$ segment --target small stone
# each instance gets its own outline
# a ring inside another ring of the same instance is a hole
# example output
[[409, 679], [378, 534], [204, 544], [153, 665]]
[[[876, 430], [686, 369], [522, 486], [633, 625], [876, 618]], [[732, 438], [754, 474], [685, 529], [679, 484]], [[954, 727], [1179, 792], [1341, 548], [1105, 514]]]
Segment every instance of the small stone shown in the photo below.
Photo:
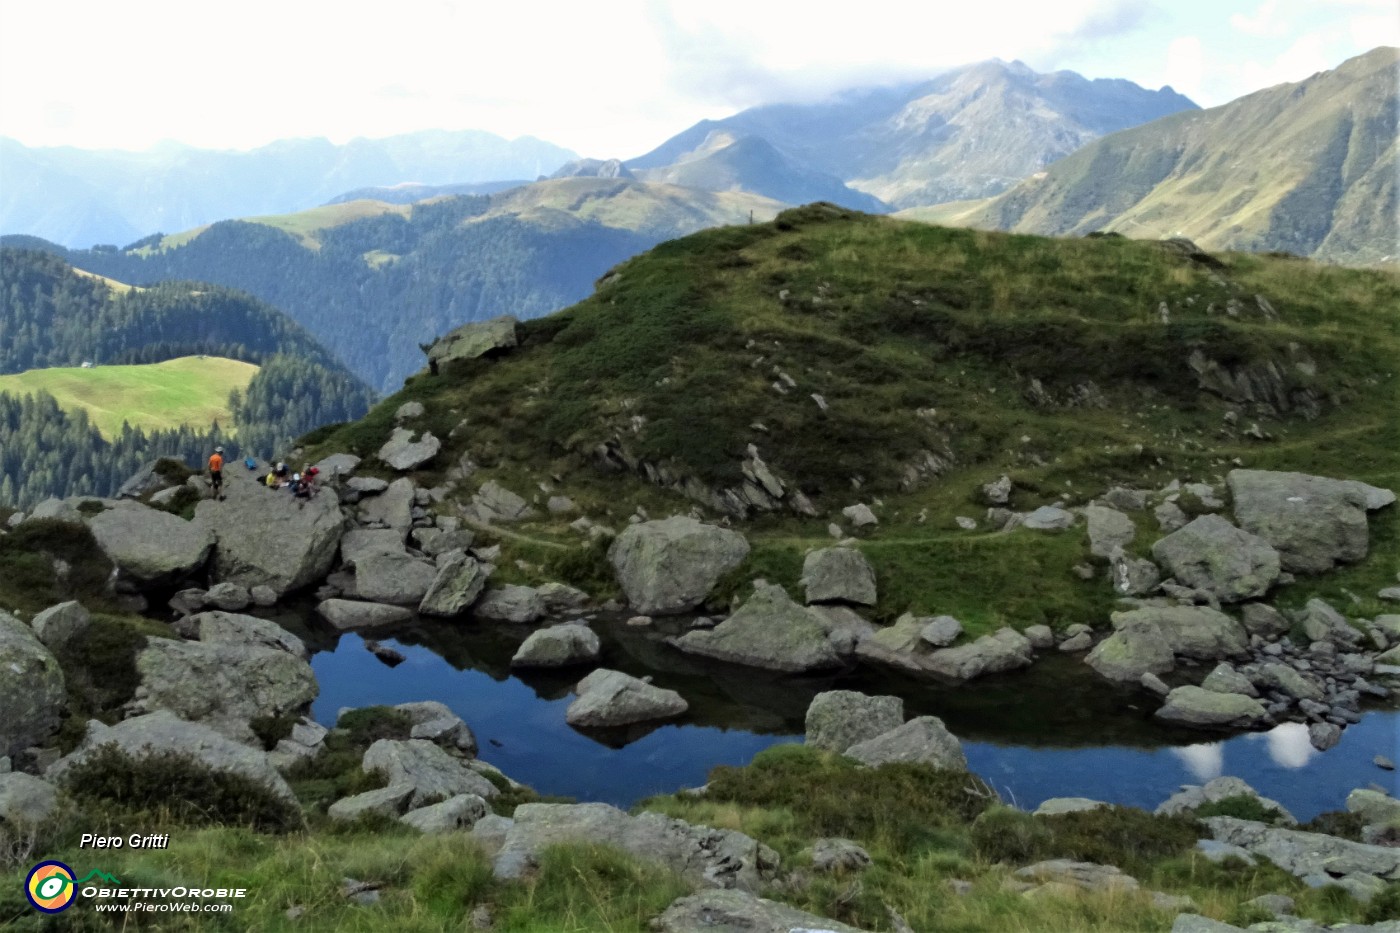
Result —
[[1382, 755], [1376, 755], [1373, 759], [1373, 764], [1384, 770], [1393, 771], [1397, 768], [1394, 761]]
[[652, 625], [653, 621], [652, 617], [645, 615], [638, 615], [628, 618], [626, 625], [633, 627], [648, 627]]

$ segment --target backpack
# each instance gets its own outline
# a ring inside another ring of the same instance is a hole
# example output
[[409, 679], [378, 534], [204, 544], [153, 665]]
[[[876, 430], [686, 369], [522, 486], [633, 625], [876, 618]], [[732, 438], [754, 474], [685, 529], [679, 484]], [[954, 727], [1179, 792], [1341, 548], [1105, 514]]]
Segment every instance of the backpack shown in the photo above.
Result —
[[255, 470], [257, 467], [256, 460], [250, 456], [244, 459], [244, 466], [250, 471]]

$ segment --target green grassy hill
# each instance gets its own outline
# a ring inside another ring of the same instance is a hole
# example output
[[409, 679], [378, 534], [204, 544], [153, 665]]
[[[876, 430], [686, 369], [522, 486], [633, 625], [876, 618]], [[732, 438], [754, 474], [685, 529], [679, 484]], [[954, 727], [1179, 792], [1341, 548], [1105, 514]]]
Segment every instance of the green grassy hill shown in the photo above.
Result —
[[1099, 229], [1118, 231], [1132, 237], [1186, 236], [1209, 249], [1278, 250], [1341, 262], [1370, 263], [1397, 260], [1397, 173], [1400, 169], [1400, 132], [1397, 127], [1400, 50], [1382, 47], [1298, 83], [1275, 86], [1210, 110], [1178, 113], [1092, 142], [959, 220], [976, 226], [1046, 234], [1080, 234]]
[[[875, 505], [881, 526], [861, 544], [882, 578], [882, 613], [950, 611], [974, 625], [1100, 622], [1107, 612], [1108, 588], [1075, 579], [1070, 568], [1089, 556], [1082, 536], [957, 530], [956, 516], [983, 517], [978, 487], [1005, 472], [1015, 481], [1014, 508], [1082, 502], [1116, 484], [1156, 490], [1173, 479], [1217, 482], [1235, 465], [1308, 471], [1400, 487], [1400, 277], [1243, 254], [1212, 256], [1183, 243], [1104, 238], [1056, 239], [942, 228], [815, 205], [786, 212], [773, 223], [708, 231], [665, 244], [612, 270], [590, 298], [557, 314], [522, 324], [522, 346], [499, 360], [479, 360], [438, 377], [418, 376], [361, 421], [316, 438], [316, 450], [371, 453], [389, 436], [396, 407], [412, 398], [428, 406], [422, 426], [450, 439], [436, 470], [466, 457], [523, 494], [544, 486], [575, 499], [588, 517], [616, 529], [638, 504], [654, 516], [692, 509], [746, 518], [755, 550], [741, 574], [796, 584], [804, 549], [830, 541], [826, 526], [856, 501]], [[754, 450], [788, 491], [775, 510], [739, 505]], [[1225, 398], [1195, 366], [1261, 386], [1255, 400]], [[526, 532], [559, 543], [579, 540], [564, 525], [543, 520]], [[1144, 513], [1141, 539], [1150, 545], [1157, 524]], [[1392, 552], [1400, 529], [1380, 530]], [[550, 560], [546, 549], [523, 557]]]
[[87, 411], [90, 422], [108, 439], [118, 435], [124, 422], [148, 431], [173, 429], [186, 425], [200, 430], [216, 421], [230, 430], [234, 424], [229, 402], [230, 391], [245, 392], [260, 367], [256, 365], [221, 357], [181, 357], [156, 364], [41, 369], [10, 375], [0, 375], [0, 391], [18, 395], [47, 391], [66, 412], [79, 408]]

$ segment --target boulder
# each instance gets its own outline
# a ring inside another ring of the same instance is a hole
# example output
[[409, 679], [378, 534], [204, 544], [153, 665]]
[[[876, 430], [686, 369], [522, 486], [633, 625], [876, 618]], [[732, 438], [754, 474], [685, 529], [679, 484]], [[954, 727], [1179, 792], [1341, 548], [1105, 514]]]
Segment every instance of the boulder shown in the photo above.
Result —
[[400, 821], [426, 834], [440, 833], [471, 829], [488, 811], [487, 802], [477, 794], [461, 794], [438, 803], [414, 810], [400, 817]]
[[748, 556], [749, 545], [741, 534], [681, 516], [674, 516], [665, 520], [644, 522], [625, 528], [611, 545], [608, 555], [629, 604], [635, 611], [649, 615], [663, 615], [687, 612], [703, 603], [721, 576], [736, 568]]
[[928, 655], [922, 663], [925, 669], [941, 676], [958, 680], [967, 680], [986, 674], [998, 673], [1027, 666], [1033, 662], [1031, 644], [1024, 635], [1009, 627], [1004, 627], [993, 634], [985, 635], [968, 644], [937, 650]]
[[455, 749], [470, 757], [475, 756], [478, 749], [476, 738], [466, 723], [461, 718], [442, 702], [429, 700], [396, 704], [393, 708], [409, 717], [411, 724], [410, 738], [428, 740], [445, 748]]
[[1050, 816], [1076, 812], [1084, 812], [1111, 806], [1105, 802], [1083, 797], [1060, 797], [1044, 800], [1031, 815], [1040, 816]]
[[650, 811], [633, 816], [604, 803], [558, 804], [529, 803], [518, 806], [495, 859], [494, 874], [501, 879], [517, 879], [539, 863], [539, 856], [547, 847], [562, 844], [610, 845], [648, 863], [656, 863], [676, 873], [691, 885], [756, 890], [772, 879], [780, 862], [776, 852], [738, 831], [710, 829]]
[[367, 815], [397, 817], [407, 809], [414, 792], [413, 784], [401, 783], [372, 790], [337, 800], [328, 807], [327, 814], [332, 820], [353, 822]]
[[1257, 698], [1259, 694], [1251, 680], [1227, 662], [1222, 662], [1200, 683], [1203, 689], [1224, 693], [1235, 693]]
[[386, 778], [389, 786], [404, 784], [412, 787], [408, 807], [415, 808], [438, 802], [461, 794], [474, 794], [485, 799], [493, 798], [499, 793], [495, 785], [472, 769], [461, 759], [451, 755], [433, 742], [423, 739], [398, 740], [378, 739], [367, 749], [362, 759], [362, 769], [367, 773], [376, 773]]
[[1042, 506], [1024, 516], [1023, 523], [1024, 527], [1035, 530], [1050, 531], [1058, 531], [1067, 529], [1073, 526], [1075, 521], [1074, 514], [1064, 509], [1053, 506]]
[[832, 547], [809, 552], [804, 561], [801, 583], [805, 587], [807, 603], [847, 603], [874, 607], [877, 601], [875, 572], [862, 553], [852, 548]]
[[345, 477], [351, 476], [362, 460], [356, 455], [345, 453], [335, 453], [327, 456], [314, 464], [320, 475], [327, 481], [331, 480], [338, 476]]
[[57, 789], [47, 781], [23, 772], [0, 773], [0, 827], [12, 827], [46, 822], [56, 812], [58, 804]]
[[355, 594], [365, 600], [396, 605], [417, 606], [422, 602], [438, 577], [438, 568], [431, 562], [403, 554], [370, 554], [359, 558], [355, 565]]
[[518, 345], [517, 319], [509, 314], [483, 321], [478, 321], [465, 324], [434, 340], [427, 350], [429, 362], [443, 372], [464, 361], [504, 351]]
[[1339, 876], [1364, 875], [1388, 881], [1400, 881], [1400, 849], [1356, 842], [1330, 835], [1269, 826], [1260, 822], [1217, 816], [1203, 819], [1215, 840], [1242, 847], [1254, 854], [1266, 858], [1282, 869], [1300, 878], [1320, 876], [1330, 880]]
[[1267, 711], [1257, 700], [1243, 695], [1220, 693], [1193, 686], [1181, 686], [1171, 691], [1163, 707], [1156, 711], [1155, 716], [1164, 721], [1192, 727], [1225, 729], [1259, 727], [1270, 723]]
[[1322, 701], [1326, 695], [1322, 684], [1298, 671], [1289, 665], [1277, 662], [1271, 662], [1259, 666], [1255, 681], [1268, 689], [1279, 691], [1297, 700]]
[[249, 742], [256, 740], [248, 724], [253, 718], [282, 716], [306, 709], [318, 694], [318, 686], [310, 667], [304, 660], [284, 650], [253, 645], [211, 644], [154, 638], [136, 655], [135, 665], [141, 679], [132, 705], [144, 711], [167, 710], [190, 722], [203, 723], [235, 740]]
[[985, 503], [991, 506], [1005, 506], [1009, 504], [1013, 485], [1010, 477], [1004, 474], [996, 480], [986, 483], [981, 488], [982, 496]]
[[876, 738], [901, 726], [904, 721], [903, 699], [893, 696], [869, 696], [855, 691], [835, 690], [820, 693], [814, 697], [807, 710], [805, 720], [805, 744], [842, 753], [857, 743]]
[[855, 528], [859, 529], [873, 526], [878, 524], [878, 519], [870, 508], [862, 502], [842, 509], [843, 516], [849, 520]]
[[419, 612], [424, 615], [450, 617], [461, 615], [479, 598], [493, 569], [493, 565], [481, 562], [458, 549], [440, 557], [434, 579], [419, 604]]
[[210, 528], [198, 522], [185, 521], [176, 515], [127, 501], [122, 507], [105, 510], [91, 517], [89, 527], [98, 545], [123, 576], [139, 584], [158, 584], [171, 582], [194, 572], [205, 564], [215, 544], [214, 536]]
[[403, 472], [419, 468], [435, 457], [441, 449], [441, 441], [430, 432], [423, 432], [417, 441], [413, 440], [416, 432], [397, 426], [392, 432], [389, 439], [378, 450], [376, 457], [396, 471]]
[[44, 742], [58, 727], [67, 699], [64, 675], [56, 658], [28, 626], [4, 612], [0, 611], [0, 701], [0, 756], [11, 756], [26, 748]]
[[601, 642], [597, 634], [585, 625], [572, 623], [552, 626], [533, 632], [520, 647], [510, 661], [512, 667], [557, 667], [594, 662], [601, 652]]
[[599, 668], [580, 681], [575, 688], [578, 697], [566, 710], [566, 720], [571, 726], [604, 728], [675, 717], [687, 711], [688, 703], [675, 691], [659, 688], [622, 672]]
[[406, 608], [381, 604], [342, 599], [330, 599], [322, 601], [315, 610], [339, 631], [348, 631], [390, 625], [406, 621], [412, 618], [412, 611]]
[[860, 929], [745, 892], [734, 890], [709, 890], [680, 898], [672, 903], [652, 924], [655, 933], [705, 933], [725, 931], [748, 933], [863, 933]]
[[1241, 619], [1247, 633], [1252, 636], [1256, 635], [1265, 639], [1274, 639], [1287, 633], [1291, 627], [1290, 621], [1280, 612], [1272, 606], [1262, 603], [1250, 603], [1241, 607]]
[[862, 871], [872, 865], [872, 858], [866, 850], [851, 840], [839, 838], [823, 838], [815, 841], [812, 847], [812, 868], [818, 872], [839, 874]]
[[544, 603], [546, 614], [554, 615], [583, 610], [591, 601], [588, 594], [577, 588], [558, 582], [546, 582], [535, 589]]
[[943, 615], [935, 617], [922, 626], [918, 635], [922, 641], [933, 647], [938, 648], [950, 646], [963, 634], [963, 627], [961, 621], [951, 616]]
[[431, 558], [436, 558], [454, 551], [465, 551], [471, 547], [475, 541], [475, 535], [471, 530], [459, 529], [446, 530], [435, 527], [431, 528], [416, 528], [411, 531], [411, 538], [415, 545], [422, 553]]
[[204, 595], [204, 604], [224, 611], [237, 612], [247, 607], [251, 601], [251, 594], [247, 588], [233, 582], [224, 582], [212, 586]]
[[68, 601], [48, 608], [35, 615], [31, 621], [30, 625], [34, 633], [43, 644], [52, 651], [58, 651], [73, 641], [82, 637], [91, 625], [91, 616], [78, 601]]
[[747, 666], [790, 672], [825, 670], [841, 667], [842, 661], [828, 637], [826, 620], [816, 612], [794, 603], [781, 586], [758, 583], [748, 600], [732, 615], [713, 629], [692, 631], [673, 640], [673, 644], [682, 651]]
[[1344, 616], [1325, 601], [1319, 598], [1313, 598], [1308, 601], [1298, 619], [1307, 638], [1313, 642], [1331, 642], [1340, 646], [1353, 646], [1361, 641], [1361, 633], [1350, 625]]
[[1359, 815], [1365, 824], [1370, 825], [1400, 823], [1400, 800], [1376, 790], [1358, 788], [1350, 792], [1345, 803], [1348, 812]]
[[1222, 603], [1243, 601], [1263, 596], [1278, 579], [1280, 568], [1279, 553], [1262, 538], [1237, 528], [1219, 515], [1207, 513], [1153, 544], [1153, 558], [1182, 584], [1211, 593]]
[[1134, 540], [1136, 533], [1136, 526], [1129, 517], [1116, 509], [1098, 505], [1090, 505], [1084, 508], [1091, 554], [1108, 560], [1117, 549], [1124, 549]]
[[1076, 889], [1091, 891], [1135, 891], [1139, 886], [1137, 880], [1113, 866], [1087, 862], [1079, 862], [1066, 859], [1053, 859], [1039, 862], [1018, 870], [1014, 874], [1018, 878], [1039, 883], [1060, 883]]
[[86, 734], [76, 749], [47, 770], [46, 777], [61, 784], [64, 776], [72, 767], [86, 760], [100, 747], [111, 744], [137, 759], [155, 753], [171, 751], [187, 755], [216, 771], [239, 774], [261, 783], [282, 799], [294, 803], [295, 798], [290, 788], [269, 761], [268, 755], [259, 749], [233, 740], [205, 725], [184, 720], [168, 709], [126, 719], [110, 727], [96, 720], [88, 721]]
[[355, 568], [361, 560], [374, 556], [407, 556], [402, 532], [394, 528], [352, 528], [343, 535], [340, 546], [342, 563], [347, 567]]
[[493, 480], [484, 483], [472, 498], [472, 503], [477, 515], [483, 522], [514, 522], [525, 518], [531, 511], [525, 499]]
[[1027, 638], [1031, 645], [1032, 649], [1037, 651], [1050, 649], [1055, 647], [1055, 635], [1053, 630], [1047, 625], [1042, 624], [1029, 626], [1023, 630], [1022, 634]]
[[1366, 557], [1370, 543], [1366, 512], [1393, 504], [1395, 493], [1362, 483], [1297, 473], [1236, 469], [1227, 475], [1238, 523], [1243, 529], [1264, 539], [1279, 552], [1282, 569], [1294, 573], [1322, 573], [1336, 565], [1358, 561]]
[[1206, 805], [1237, 797], [1249, 797], [1257, 801], [1261, 807], [1275, 811], [1279, 820], [1288, 825], [1296, 825], [1296, 819], [1283, 805], [1272, 799], [1261, 796], [1253, 787], [1240, 778], [1226, 775], [1214, 778], [1203, 785], [1183, 785], [1180, 790], [1157, 807], [1154, 813], [1160, 816], [1176, 815], [1194, 811]]
[[388, 484], [381, 494], [360, 501], [357, 514], [360, 523], [367, 526], [382, 526], [398, 532], [398, 541], [402, 545], [413, 525], [412, 511], [415, 501], [415, 486], [410, 478], [401, 477]]
[[209, 530], [214, 535], [213, 578], [216, 582], [231, 581], [247, 587], [268, 586], [279, 598], [324, 579], [332, 567], [345, 526], [335, 495], [320, 494], [307, 501], [246, 482], [225, 483], [225, 499], [200, 501], [194, 524]]
[[74, 500], [65, 500], [51, 497], [40, 502], [31, 509], [24, 520], [50, 519], [75, 524], [81, 523], [84, 519], [83, 515], [77, 508]]
[[876, 737], [855, 744], [846, 749], [844, 754], [872, 767], [894, 762], [909, 762], [926, 764], [939, 769], [966, 771], [967, 763], [958, 739], [949, 732], [939, 718], [923, 715]]
[[1248, 638], [1242, 626], [1231, 617], [1219, 611], [1200, 606], [1169, 606], [1165, 607], [1149, 607], [1113, 613], [1111, 618], [1114, 629], [1120, 631], [1129, 626], [1148, 626], [1156, 629], [1176, 656], [1201, 660], [1212, 660], [1244, 653], [1248, 647]]
[[1116, 550], [1109, 556], [1110, 572], [1114, 590], [1121, 596], [1134, 597], [1143, 596], [1149, 593], [1157, 587], [1161, 579], [1159, 570], [1153, 562], [1144, 558], [1133, 557], [1120, 550]]
[[180, 623], [182, 631], [193, 632], [201, 643], [251, 647], [263, 647], [284, 651], [301, 660], [309, 660], [311, 654], [302, 640], [274, 622], [247, 615], [218, 611], [206, 611], [188, 617]]
[[488, 589], [471, 610], [474, 617], [491, 620], [523, 624], [535, 622], [546, 614], [544, 598], [537, 589], [526, 586], [509, 584]]

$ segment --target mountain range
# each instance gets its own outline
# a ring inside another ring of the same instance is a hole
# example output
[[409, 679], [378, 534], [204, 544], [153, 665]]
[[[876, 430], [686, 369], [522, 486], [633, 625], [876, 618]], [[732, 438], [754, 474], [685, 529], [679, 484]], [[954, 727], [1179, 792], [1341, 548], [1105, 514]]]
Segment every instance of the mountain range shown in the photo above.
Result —
[[353, 189], [411, 182], [428, 186], [538, 177], [577, 157], [573, 152], [528, 136], [509, 141], [488, 132], [431, 130], [378, 139], [358, 138], [339, 146], [323, 138], [281, 140], [250, 151], [206, 150], [170, 143], [139, 152], [81, 150], [69, 147], [32, 148], [0, 136], [0, 159], [5, 181], [0, 193], [0, 232], [29, 234], [72, 246], [127, 243], [160, 230], [181, 230], [231, 217], [284, 213], [312, 207]]
[[984, 227], [1056, 235], [1112, 230], [1134, 237], [1186, 236], [1208, 249], [1274, 250], [1349, 263], [1393, 261], [1399, 253], [1397, 186], [1400, 170], [1400, 90], [1400, 49], [1382, 47], [1300, 82], [1267, 88], [1210, 110], [1183, 112], [1094, 141], [988, 203], [945, 214], [941, 219]]

